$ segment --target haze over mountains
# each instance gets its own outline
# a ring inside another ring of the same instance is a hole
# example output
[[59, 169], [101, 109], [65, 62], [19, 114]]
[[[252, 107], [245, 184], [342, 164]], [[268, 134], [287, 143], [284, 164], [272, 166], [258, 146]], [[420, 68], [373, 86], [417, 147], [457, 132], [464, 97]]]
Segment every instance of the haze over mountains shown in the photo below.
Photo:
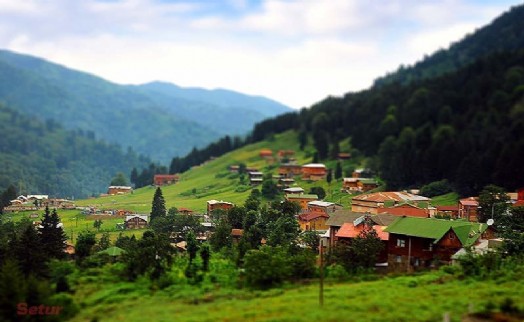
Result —
[[0, 101], [20, 112], [37, 117], [42, 120], [52, 119], [62, 124], [66, 129], [79, 129], [93, 132], [96, 137], [120, 145], [124, 148], [130, 146], [139, 153], [149, 156], [154, 160], [165, 162], [176, 155], [184, 155], [195, 146], [200, 147], [213, 141], [224, 134], [235, 135], [245, 135], [254, 123], [268, 117], [290, 111], [290, 108], [267, 98], [246, 95], [232, 91], [225, 90], [185, 89], [172, 84], [156, 82], [138, 86], [118, 85], [89, 74], [77, 71], [34, 57], [0, 50]]

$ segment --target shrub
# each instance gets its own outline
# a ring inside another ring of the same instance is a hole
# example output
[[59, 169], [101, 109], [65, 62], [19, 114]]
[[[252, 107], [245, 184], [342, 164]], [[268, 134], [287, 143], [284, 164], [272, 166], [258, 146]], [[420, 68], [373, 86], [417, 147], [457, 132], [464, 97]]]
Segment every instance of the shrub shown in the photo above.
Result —
[[424, 186], [420, 189], [420, 195], [427, 197], [432, 197], [442, 195], [453, 191], [453, 189], [451, 185], [446, 178], [444, 180], [432, 182]]
[[287, 278], [290, 276], [291, 272], [287, 254], [281, 247], [262, 246], [259, 250], [249, 250], [244, 257], [244, 265], [246, 282], [250, 287], [264, 289], [279, 285]]
[[350, 276], [349, 274], [343, 266], [339, 264], [333, 264], [326, 267], [326, 274], [328, 278], [331, 278], [340, 281], [347, 280]]

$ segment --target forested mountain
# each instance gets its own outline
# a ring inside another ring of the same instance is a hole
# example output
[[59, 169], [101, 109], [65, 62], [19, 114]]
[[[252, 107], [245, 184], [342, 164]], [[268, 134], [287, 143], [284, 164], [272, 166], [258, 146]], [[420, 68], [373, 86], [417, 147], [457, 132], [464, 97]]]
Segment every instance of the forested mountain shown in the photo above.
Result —
[[0, 137], [0, 191], [4, 190], [11, 184], [17, 188], [18, 193], [31, 194], [47, 194], [53, 197], [66, 197], [83, 198], [106, 191], [109, 184], [117, 172], [129, 173], [133, 167], [145, 167], [151, 162], [148, 158], [140, 156], [130, 148], [125, 154], [120, 146], [95, 140], [93, 132], [86, 132], [82, 130], [72, 131], [65, 130], [60, 124], [50, 119], [45, 123], [0, 104], [0, 124], [2, 124], [2, 133]]
[[88, 74], [76, 71], [33, 57], [0, 50], [0, 100], [20, 112], [37, 117], [43, 120], [52, 119], [62, 124], [69, 129], [80, 129], [93, 132], [98, 138], [117, 143], [124, 147], [130, 146], [138, 152], [165, 162], [174, 155], [182, 155], [188, 152], [195, 146], [202, 146], [218, 138], [225, 133], [242, 134], [256, 122], [268, 116], [273, 116], [290, 109], [280, 104], [263, 98], [248, 96], [228, 91], [210, 91], [195, 89], [186, 90], [169, 84], [152, 84], [141, 86], [130, 86], [118, 85]]
[[467, 36], [459, 42], [452, 44], [448, 50], [442, 49], [410, 67], [400, 66], [397, 71], [380, 78], [375, 81], [375, 85], [379, 86], [386, 83], [399, 82], [403, 84], [407, 84], [413, 81], [428, 78], [439, 76], [448, 72], [454, 71], [471, 63], [480, 58], [491, 54], [495, 52], [506, 51], [512, 51], [524, 48], [524, 12], [522, 5], [513, 8], [506, 13], [498, 17], [490, 24], [479, 29], [475, 32]]
[[[442, 179], [448, 179], [462, 195], [476, 194], [485, 184], [493, 183], [511, 189], [524, 186], [524, 39], [522, 24], [524, 20], [524, 6], [519, 6], [454, 46], [452, 50], [437, 53], [437, 57], [452, 56], [467, 52], [469, 57], [462, 67], [456, 65], [451, 70], [440, 64], [439, 60], [431, 57], [410, 69], [407, 75], [405, 70], [390, 76], [378, 86], [356, 93], [349, 93], [342, 97], [329, 97], [308, 109], [286, 114], [260, 122], [254, 128], [248, 141], [255, 142], [277, 133], [292, 129], [300, 132], [299, 138], [312, 137], [320, 159], [328, 159], [330, 151], [335, 150], [340, 142], [349, 138], [354, 152], [363, 154], [369, 158], [369, 166], [374, 168], [387, 183], [389, 189], [416, 187]], [[175, 161], [183, 163], [199, 154], [194, 151], [188, 157]], [[424, 75], [424, 77], [408, 77], [408, 75]], [[200, 155], [206, 155], [207, 150], [201, 150]], [[505, 38], [509, 34], [514, 36]]]
[[259, 96], [250, 96], [232, 91], [223, 89], [209, 90], [198, 88], [183, 88], [170, 83], [160, 82], [147, 83], [136, 87], [141, 90], [161, 106], [165, 106], [169, 111], [183, 116], [188, 119], [193, 120], [224, 135], [242, 135], [248, 133], [252, 128], [255, 123], [266, 118], [281, 114], [291, 110], [287, 107], [275, 101]]

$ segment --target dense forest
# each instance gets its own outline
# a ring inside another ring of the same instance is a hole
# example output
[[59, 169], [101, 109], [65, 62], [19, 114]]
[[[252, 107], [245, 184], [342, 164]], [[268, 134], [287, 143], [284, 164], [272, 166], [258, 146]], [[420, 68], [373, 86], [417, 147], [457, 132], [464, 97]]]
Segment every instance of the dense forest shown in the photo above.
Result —
[[[497, 19], [490, 25], [467, 37], [447, 51], [440, 51], [423, 62], [381, 80], [379, 85], [357, 93], [349, 93], [342, 97], [329, 97], [307, 109], [282, 115], [257, 123], [249, 137], [242, 144], [259, 141], [274, 134], [293, 129], [298, 131], [302, 140], [312, 138], [320, 159], [325, 160], [341, 141], [349, 138], [354, 152], [367, 156], [371, 167], [385, 180], [389, 189], [398, 189], [418, 186], [447, 178], [461, 195], [477, 194], [484, 185], [493, 183], [512, 190], [522, 185], [520, 178], [524, 177], [524, 139], [521, 135], [524, 131], [524, 52], [515, 48], [524, 48], [524, 35], [522, 26], [524, 19], [524, 6], [519, 6]], [[200, 150], [195, 149], [186, 158], [174, 158], [172, 164], [184, 164], [182, 168], [171, 169], [183, 170], [216, 154], [216, 146], [230, 147], [218, 142]], [[453, 64], [452, 68], [443, 63], [443, 55], [456, 56], [467, 52], [465, 64]], [[484, 43], [490, 39], [498, 39], [490, 43]]]
[[95, 140], [94, 133], [80, 130], [74, 131], [67, 131], [57, 122], [49, 120], [45, 123], [24, 115], [5, 106], [0, 104], [0, 122], [2, 126], [2, 134], [0, 140], [0, 192], [12, 185], [17, 189], [19, 194], [47, 194], [51, 197], [66, 197], [83, 198], [106, 191], [111, 179], [119, 172], [129, 173], [133, 167], [144, 167], [152, 162], [146, 157], [139, 155], [130, 148], [125, 154], [120, 146]]

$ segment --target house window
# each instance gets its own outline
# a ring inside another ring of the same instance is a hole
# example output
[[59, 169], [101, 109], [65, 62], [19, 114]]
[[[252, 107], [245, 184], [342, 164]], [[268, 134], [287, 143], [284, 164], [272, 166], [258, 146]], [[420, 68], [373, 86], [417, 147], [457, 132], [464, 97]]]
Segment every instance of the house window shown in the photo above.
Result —
[[402, 261], [402, 257], [400, 256], [396, 256], [396, 261], [397, 263], [401, 263]]
[[455, 238], [454, 234], [451, 234], [450, 232], [449, 237], [450, 240], [456, 239]]
[[405, 247], [405, 240], [403, 239], [397, 239], [397, 243], [396, 246], [399, 247]]

